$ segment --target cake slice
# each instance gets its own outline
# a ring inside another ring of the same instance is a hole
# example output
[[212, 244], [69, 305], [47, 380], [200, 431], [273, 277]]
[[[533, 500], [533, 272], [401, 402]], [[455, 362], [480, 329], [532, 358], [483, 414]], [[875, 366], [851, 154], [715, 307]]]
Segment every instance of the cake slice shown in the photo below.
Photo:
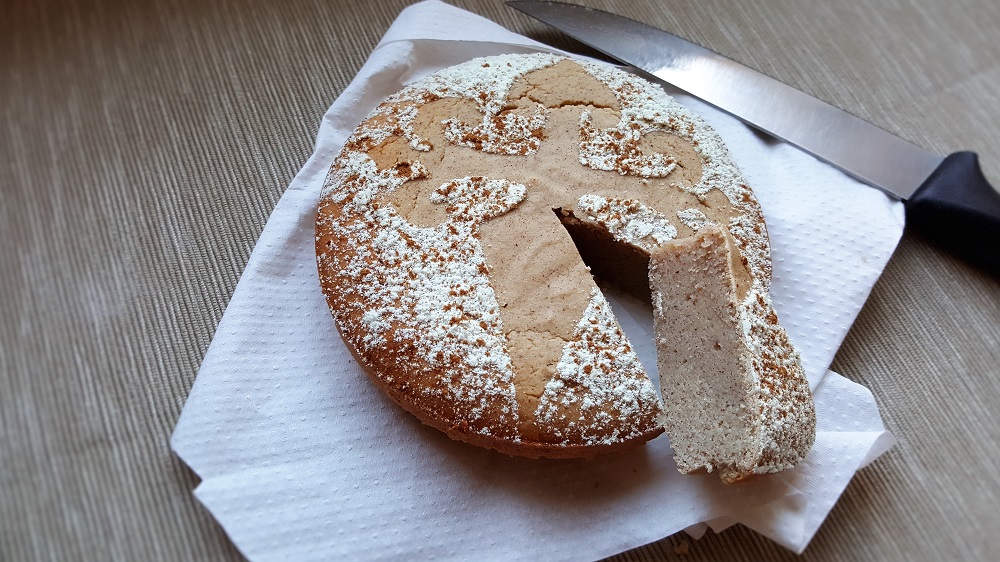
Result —
[[649, 273], [660, 381], [665, 412], [664, 424], [681, 473], [717, 472], [725, 482], [736, 482], [757, 474], [781, 471], [795, 465], [811, 448], [815, 433], [815, 414], [810, 390], [797, 356], [778, 320], [766, 292], [755, 281], [740, 296], [734, 270], [732, 241], [722, 228], [706, 226], [691, 237], [666, 242], [651, 254]]

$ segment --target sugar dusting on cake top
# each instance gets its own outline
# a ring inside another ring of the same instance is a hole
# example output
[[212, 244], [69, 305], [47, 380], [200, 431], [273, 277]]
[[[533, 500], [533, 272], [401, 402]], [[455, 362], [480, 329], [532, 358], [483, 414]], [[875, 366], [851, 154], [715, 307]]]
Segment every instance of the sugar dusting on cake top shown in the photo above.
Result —
[[[418, 159], [380, 170], [368, 153], [395, 136], [406, 139], [410, 148], [426, 154], [436, 148], [413, 128], [421, 105], [448, 97], [474, 101], [483, 118], [475, 124], [452, 119], [441, 122], [448, 143], [492, 154], [517, 156], [533, 153], [544, 140], [545, 107], [519, 113], [506, 111], [508, 92], [518, 78], [566, 59], [548, 54], [490, 56], [442, 70], [407, 87], [378, 106], [350, 138], [323, 187], [317, 253], [323, 286], [337, 288], [326, 292], [342, 330], [365, 360], [394, 368], [372, 370], [389, 384], [396, 375], [419, 383], [427, 409], [446, 409], [471, 432], [517, 440], [518, 411], [513, 373], [503, 329], [503, 315], [491, 285], [478, 229], [482, 221], [513, 211], [532, 190], [501, 177], [442, 178], [430, 201], [446, 207], [448, 220], [430, 228], [409, 223], [386, 198], [406, 182], [428, 178], [427, 166]], [[702, 159], [702, 179], [682, 188], [701, 199], [717, 189], [737, 211], [728, 226], [758, 289], [765, 295], [770, 278], [768, 244], [758, 206], [717, 135], [656, 86], [604, 63], [578, 62], [582, 68], [609, 88], [620, 104], [620, 121], [611, 128], [599, 128], [588, 110], [581, 111], [579, 164], [598, 170], [650, 178], [668, 177], [678, 164], [668, 153], [643, 154], [641, 138], [652, 131], [668, 132], [690, 142]], [[572, 341], [567, 342], [554, 379], [547, 386], [535, 415], [542, 420], [560, 416], [559, 403], [581, 416], [572, 422], [577, 439], [584, 444], [612, 443], [633, 438], [650, 428], [620, 423], [657, 408], [655, 392], [599, 292], [593, 296]], [[606, 229], [621, 241], [647, 250], [677, 235], [677, 223], [695, 229], [705, 222], [694, 208], [676, 213], [678, 219], [634, 201], [609, 198], [596, 194], [579, 199], [580, 217]]]

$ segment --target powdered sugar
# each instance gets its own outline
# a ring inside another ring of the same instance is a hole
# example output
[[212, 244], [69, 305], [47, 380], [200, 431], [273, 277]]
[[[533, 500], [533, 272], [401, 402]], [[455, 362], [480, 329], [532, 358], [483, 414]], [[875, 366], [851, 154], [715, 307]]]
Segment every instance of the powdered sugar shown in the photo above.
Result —
[[540, 144], [546, 119], [545, 109], [540, 104], [536, 104], [531, 113], [527, 115], [506, 111], [492, 118], [487, 117], [477, 125], [469, 125], [456, 119], [449, 119], [444, 122], [446, 139], [454, 144], [469, 147], [488, 153], [508, 155], [524, 155], [536, 152]]
[[[463, 202], [465, 212], [434, 228], [421, 228], [406, 222], [383, 196], [424, 173], [418, 163], [391, 170], [377, 171], [367, 156], [356, 153], [340, 161], [345, 165], [332, 177], [329, 201], [345, 201], [340, 216], [319, 219], [319, 228], [327, 233], [329, 249], [318, 256], [321, 272], [339, 288], [327, 295], [336, 306], [342, 331], [365, 356], [396, 355], [399, 348], [411, 348], [420, 361], [404, 361], [397, 364], [408, 378], [429, 380], [421, 392], [435, 402], [466, 404], [455, 410], [459, 419], [481, 434], [511, 436], [516, 425], [517, 411], [510, 359], [506, 353], [499, 308], [488, 280], [485, 260], [476, 235], [477, 224], [472, 218], [508, 210], [471, 197], [490, 181], [458, 181], [438, 189]], [[498, 182], [515, 204], [524, 189]], [[391, 370], [374, 368], [375, 375], [389, 378]], [[496, 419], [488, 424], [487, 412]]]
[[658, 411], [656, 392], [628, 341], [611, 312], [610, 307], [602, 293], [595, 289], [585, 313], [577, 325], [573, 340], [567, 343], [557, 367], [557, 376], [547, 383], [536, 412], [539, 421], [554, 427], [553, 433], [565, 439], [564, 444], [580, 442], [590, 445], [610, 444], [637, 437], [648, 428], [639, 420], [647, 420]]
[[580, 197], [576, 206], [577, 217], [599, 223], [607, 229], [614, 239], [640, 247], [648, 251], [652, 251], [661, 244], [677, 236], [677, 229], [669, 221], [665, 215], [647, 207], [636, 200], [611, 199], [597, 195], [587, 195]]
[[715, 222], [710, 219], [700, 209], [689, 208], [677, 212], [677, 217], [683, 224], [696, 231], [700, 230], [703, 228], [716, 224]]
[[475, 100], [484, 116], [498, 115], [505, 107], [507, 94], [515, 80], [529, 72], [553, 65], [564, 58], [558, 56], [540, 53], [529, 55], [502, 55], [481, 59], [477, 59], [439, 71], [413, 87], [414, 91], [422, 90], [432, 92], [441, 97], [458, 97]]
[[505, 55], [475, 60], [439, 71], [391, 96], [372, 113], [361, 128], [352, 137], [351, 144], [364, 151], [378, 146], [393, 135], [401, 136], [409, 141], [409, 146], [417, 150], [428, 151], [433, 148], [429, 142], [417, 135], [413, 128], [419, 105], [444, 98], [460, 98], [474, 101], [483, 115], [480, 123], [468, 124], [452, 118], [444, 122], [446, 137], [451, 143], [471, 147], [491, 153], [511, 155], [529, 153], [537, 149], [541, 130], [545, 123], [545, 113], [541, 107], [527, 115], [505, 110], [506, 95], [515, 79], [528, 72], [553, 65], [562, 58], [540, 53], [532, 55]]
[[467, 177], [450, 182], [439, 187], [430, 196], [431, 202], [448, 205], [447, 210], [448, 214], [457, 220], [479, 222], [508, 212], [525, 198], [527, 190], [523, 185], [514, 183], [504, 179], [492, 179], [479, 176], [475, 177]]

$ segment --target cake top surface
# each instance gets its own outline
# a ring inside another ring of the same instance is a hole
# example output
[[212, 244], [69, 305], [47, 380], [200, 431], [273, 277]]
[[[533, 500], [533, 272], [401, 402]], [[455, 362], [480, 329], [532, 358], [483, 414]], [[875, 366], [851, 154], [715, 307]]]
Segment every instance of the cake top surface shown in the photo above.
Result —
[[[647, 251], [670, 238], [689, 236], [706, 224], [724, 224], [740, 251], [738, 285], [744, 295], [754, 281], [766, 285], [770, 277], [767, 239], [760, 210], [718, 136], [656, 86], [608, 65], [539, 54], [482, 58], [438, 72], [402, 90], [378, 107], [350, 138], [323, 188], [317, 249], [322, 279], [339, 325], [364, 358], [374, 364], [404, 366], [390, 375], [417, 382], [431, 409], [453, 416], [461, 403], [465, 423], [481, 434], [497, 434], [496, 419], [513, 428], [507, 438], [542, 438], [551, 442], [603, 443], [621, 439], [624, 433], [638, 433], [658, 409], [656, 395], [554, 210], [560, 209], [609, 232], [618, 241]], [[576, 369], [582, 356], [618, 353], [615, 377], [583, 376]], [[536, 421], [559, 417], [576, 428], [551, 436]], [[616, 399], [608, 384], [623, 390]], [[646, 416], [624, 415], [642, 409]]]

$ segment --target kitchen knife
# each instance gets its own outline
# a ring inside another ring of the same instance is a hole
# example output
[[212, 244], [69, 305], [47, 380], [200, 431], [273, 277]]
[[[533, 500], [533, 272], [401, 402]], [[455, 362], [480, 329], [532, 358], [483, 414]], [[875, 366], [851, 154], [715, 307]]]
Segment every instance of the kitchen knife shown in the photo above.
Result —
[[858, 179], [904, 201], [908, 225], [947, 250], [1000, 277], [1000, 194], [985, 180], [974, 152], [957, 152], [943, 158], [863, 120], [756, 71], [660, 29], [604, 11], [560, 2], [532, 1], [510, 1], [506, 4], [551, 26], [609, 56], [702, 99], [754, 127], [805, 150]]

